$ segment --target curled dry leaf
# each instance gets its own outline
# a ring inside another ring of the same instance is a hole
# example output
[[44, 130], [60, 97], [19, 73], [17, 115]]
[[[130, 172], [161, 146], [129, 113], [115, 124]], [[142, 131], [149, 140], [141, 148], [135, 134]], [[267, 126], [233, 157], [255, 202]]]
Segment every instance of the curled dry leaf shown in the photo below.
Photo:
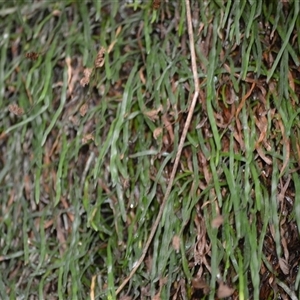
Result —
[[88, 134], [84, 136], [83, 135], [82, 142], [84, 144], [85, 144], [92, 140], [94, 141], [94, 138], [93, 134]]
[[144, 112], [145, 117], [146, 115], [153, 123], [156, 119], [157, 121], [159, 117], [156, 110], [154, 110], [150, 111]]
[[285, 275], [289, 274], [289, 266], [286, 260], [282, 258], [279, 258], [279, 264], [280, 268]]
[[157, 121], [159, 117], [159, 115], [158, 115], [161, 110], [162, 112], [162, 106], [161, 106], [157, 109], [156, 109], [148, 111], [143, 112], [144, 115], [147, 116], [153, 123], [156, 119]]
[[84, 68], [83, 74], [84, 72], [84, 76], [80, 81], [81, 86], [83, 86], [83, 87], [89, 84], [90, 80], [90, 76], [93, 70], [92, 68], [86, 68], [85, 70]]
[[104, 55], [106, 51], [104, 47], [101, 47], [97, 54], [94, 64], [95, 68], [99, 68], [103, 66], [104, 64]]
[[88, 109], [88, 105], [86, 103], [81, 106], [79, 111], [81, 116], [84, 117], [86, 114]]
[[19, 116], [23, 115], [24, 111], [24, 109], [20, 107], [16, 104], [12, 104], [8, 106], [9, 111], [18, 116]]

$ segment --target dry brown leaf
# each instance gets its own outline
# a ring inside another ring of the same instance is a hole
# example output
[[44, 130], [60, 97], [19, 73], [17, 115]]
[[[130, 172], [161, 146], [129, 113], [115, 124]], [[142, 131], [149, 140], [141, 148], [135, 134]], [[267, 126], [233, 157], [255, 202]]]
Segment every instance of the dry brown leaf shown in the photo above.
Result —
[[275, 240], [275, 231], [274, 224], [269, 224], [270, 233], [271, 233], [273, 239]]
[[140, 79], [143, 84], [146, 84], [146, 79], [143, 72], [144, 68], [143, 66], [139, 71], [139, 75]]
[[222, 215], [218, 215], [217, 217], [212, 220], [212, 227], [214, 228], [218, 228], [222, 225], [224, 221], [224, 217]]
[[[203, 216], [198, 213], [195, 217], [194, 221], [197, 228], [197, 241], [194, 247], [194, 264], [197, 265], [197, 264], [202, 268], [203, 264], [211, 273], [211, 267], [206, 258], [207, 253], [211, 252], [210, 251], [211, 246], [206, 239], [206, 227], [205, 222]], [[199, 273], [198, 271], [198, 275], [201, 279], [202, 274], [201, 272]], [[196, 208], [199, 210], [200, 212], [200, 208]]]
[[116, 31], [116, 37], [118, 37], [122, 29], [122, 26], [119, 26]]
[[86, 103], [81, 106], [79, 111], [81, 116], [84, 117], [86, 114], [88, 109], [88, 105]]
[[206, 292], [210, 290], [209, 286], [206, 282], [206, 281], [200, 278], [193, 278], [191, 283], [195, 290], [196, 289], [203, 289], [206, 295], [205, 290]]
[[80, 122], [79, 118], [77, 118], [79, 117], [75, 115], [73, 116], [69, 116], [69, 120], [73, 125], [78, 126], [79, 126]]
[[172, 243], [173, 249], [174, 247], [175, 251], [179, 251], [180, 249], [180, 237], [178, 235], [174, 235], [176, 236], [173, 236]]
[[143, 114], [149, 118], [153, 123], [154, 121], [159, 119], [159, 115], [158, 115], [159, 113], [162, 109], [161, 105], [158, 109], [156, 109], [148, 111], [143, 112]]
[[260, 135], [256, 143], [255, 148], [257, 148], [260, 144], [263, 140], [264, 141], [267, 134], [268, 126], [268, 121], [265, 115], [261, 115], [261, 116], [258, 120], [256, 116], [254, 116], [255, 123], [258, 128], [260, 132]]
[[170, 136], [171, 144], [173, 144], [174, 140], [174, 133], [172, 124], [169, 120], [167, 115], [165, 113], [162, 117], [162, 122], [163, 122], [165, 127], [168, 132], [169, 136]]
[[97, 54], [94, 64], [95, 68], [99, 68], [103, 66], [105, 61], [104, 56], [104, 55], [106, 51], [107, 50], [103, 47], [101, 47]]
[[[69, 95], [73, 95], [74, 90], [77, 85], [78, 82], [80, 77], [81, 77], [81, 68], [75, 68], [72, 66], [72, 62], [71, 59], [66, 59], [66, 62], [68, 66], [68, 93]], [[76, 61], [79, 63], [79, 60]]]
[[32, 191], [32, 184], [30, 176], [27, 173], [24, 177], [24, 185], [25, 195], [27, 200], [30, 200], [30, 196]]
[[161, 4], [161, 0], [153, 0], [152, 4], [152, 8], [155, 10], [159, 9], [159, 8]]
[[109, 46], [107, 50], [108, 54], [109, 53], [113, 50], [114, 46], [115, 45], [117, 41], [117, 37], [118, 37], [121, 31], [122, 27], [123, 26], [119, 26], [116, 31], [115, 38], [115, 39]]
[[94, 141], [94, 137], [93, 134], [89, 134], [85, 135], [82, 139], [82, 143], [85, 144], [92, 140]]
[[295, 84], [294, 80], [293, 75], [290, 70], [289, 72], [288, 70], [288, 75], [289, 85], [292, 91], [295, 92]]
[[68, 55], [68, 57], [66, 57], [65, 61], [66, 61], [68, 72], [68, 86], [70, 90], [70, 94], [72, 94], [73, 91], [70, 89], [70, 85], [72, 78], [72, 68], [71, 63], [71, 59]]
[[[242, 139], [242, 128], [241, 123], [239, 118], [239, 114], [242, 109], [243, 108], [245, 104], [247, 99], [251, 96], [253, 90], [256, 85], [256, 82], [253, 82], [250, 89], [248, 91], [242, 98], [240, 103], [236, 111], [235, 116], [236, 122], [237, 134], [239, 137], [241, 141]], [[243, 147], [242, 149], [244, 149]]]
[[39, 58], [39, 53], [34, 52], [30, 52], [25, 54], [26, 58], [30, 59], [31, 60], [37, 60], [38, 56]]
[[52, 15], [58, 17], [56, 16], [60, 16], [62, 12], [59, 10], [56, 9], [52, 11]]
[[160, 294], [162, 293], [158, 292], [152, 299], [153, 300], [160, 300], [161, 299]]
[[161, 292], [164, 285], [168, 282], [167, 277], [162, 277], [164, 278], [160, 278], [159, 283], [159, 290], [157, 294], [151, 299], [153, 300], [160, 300], [161, 298]]
[[219, 285], [217, 293], [217, 297], [220, 298], [225, 298], [230, 296], [234, 293], [234, 289], [229, 287], [229, 286], [221, 282]]
[[59, 251], [62, 257], [65, 251], [67, 246], [65, 234], [65, 230], [63, 226], [63, 222], [61, 218], [57, 218], [56, 223], [56, 237], [59, 242]]
[[90, 289], [90, 299], [93, 300], [95, 299], [95, 287], [96, 279], [96, 275], [93, 275], [92, 278]]
[[280, 268], [285, 275], [289, 274], [289, 269], [290, 269], [288, 264], [286, 260], [282, 258], [279, 258], [279, 264]]
[[286, 237], [285, 239], [284, 235], [285, 233], [282, 229], [281, 236], [281, 243], [283, 247], [284, 251], [284, 256], [286, 261], [290, 260], [289, 259], [289, 253], [287, 243]]
[[209, 184], [211, 181], [212, 176], [210, 172], [208, 167], [208, 163], [206, 158], [202, 151], [199, 151], [198, 155], [198, 159], [202, 168], [202, 172], [203, 172], [206, 183]]
[[157, 140], [159, 136], [163, 135], [162, 134], [162, 130], [163, 131], [161, 127], [157, 127], [153, 132], [153, 136], [155, 140]]
[[233, 134], [234, 137], [237, 142], [239, 143], [240, 149], [244, 151], [245, 147], [244, 141], [243, 140], [241, 136], [237, 131], [234, 131]]
[[16, 104], [12, 104], [8, 106], [9, 111], [18, 116], [19, 116], [23, 115], [24, 111], [24, 109], [20, 107]]
[[89, 84], [89, 79], [88, 79], [85, 77], [83, 77], [80, 81], [81, 86], [83, 87]]
[[85, 70], [84, 68], [83, 74], [84, 72], [84, 76], [80, 81], [81, 86], [83, 86], [83, 87], [89, 84], [90, 80], [90, 76], [93, 70], [92, 68], [86, 68]]
[[281, 168], [280, 173], [280, 177], [282, 176], [290, 160], [290, 139], [286, 136], [285, 129], [285, 128], [281, 119], [279, 121], [278, 119], [278, 124], [279, 124], [283, 139], [283, 144], [285, 148], [285, 156], [282, 167]]
[[263, 149], [260, 147], [259, 146], [256, 150], [259, 155], [261, 158], [262, 159], [263, 159], [266, 164], [271, 165], [272, 165], [272, 160], [267, 157], [264, 153]]
[[[273, 283], [275, 278], [273, 277], [275, 276], [271, 276], [268, 281], [268, 282], [271, 286]], [[268, 262], [270, 259], [271, 258], [268, 258]]]
[[69, 211], [66, 213], [69, 218], [72, 224], [74, 222], [74, 218], [75, 218], [73, 213], [71, 211], [70, 213], [69, 206], [70, 206], [68, 202], [66, 197], [61, 197], [61, 203], [63, 207], [66, 211]]
[[165, 135], [167, 134], [163, 135], [163, 140], [162, 138], [163, 142], [163, 143], [167, 148], [170, 144], [169, 139], [167, 135]]

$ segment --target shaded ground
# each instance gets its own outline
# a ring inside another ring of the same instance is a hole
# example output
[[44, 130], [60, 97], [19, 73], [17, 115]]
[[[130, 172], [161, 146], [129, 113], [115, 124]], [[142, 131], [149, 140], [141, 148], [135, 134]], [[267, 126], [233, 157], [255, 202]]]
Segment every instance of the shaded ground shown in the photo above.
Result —
[[[129, 4], [125, 1], [61, 2], [25, 1], [17, 5], [7, 2], [0, 5], [2, 41], [0, 75], [1, 98], [0, 165], [1, 210], [0, 215], [0, 268], [3, 275], [0, 279], [0, 294], [2, 299], [116, 299], [115, 291], [129, 273], [140, 256], [163, 199], [194, 90], [184, 2], [159, 1]], [[169, 201], [144, 263], [120, 295], [120, 299], [289, 299], [299, 299], [299, 229], [300, 197], [299, 162], [300, 156], [299, 123], [299, 3], [270, 1], [267, 5], [260, 2], [194, 2], [192, 6], [199, 80], [201, 90]]]

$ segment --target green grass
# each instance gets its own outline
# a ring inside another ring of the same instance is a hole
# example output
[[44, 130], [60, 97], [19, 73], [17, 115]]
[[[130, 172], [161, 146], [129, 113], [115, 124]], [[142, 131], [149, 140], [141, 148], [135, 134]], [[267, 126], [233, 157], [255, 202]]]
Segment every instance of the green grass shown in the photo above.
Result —
[[[130, 272], [141, 255], [165, 193], [194, 90], [187, 30], [185, 1], [163, 2], [158, 10], [153, 10], [151, 2], [95, 1], [83, 3], [76, 1], [18, 1], [1, 3], [0, 80], [0, 180], [1, 197], [0, 228], [0, 299], [117, 299], [116, 290]], [[268, 5], [261, 1], [195, 1], [192, 5], [198, 73], [201, 90], [171, 193], [155, 236], [144, 262], [121, 293], [120, 298], [127, 293], [131, 299], [149, 299], [159, 295], [161, 299], [214, 299], [221, 296], [220, 282], [224, 282], [237, 299], [269, 299], [281, 297], [299, 298], [299, 213], [299, 81], [299, 3], [271, 1]], [[93, 67], [98, 50], [112, 46], [111, 51], [104, 56], [104, 67], [94, 69], [88, 86], [82, 87], [80, 83], [84, 68]], [[39, 54], [35, 61], [25, 57], [31, 51]], [[222, 224], [214, 225], [220, 215], [223, 219]], [[19, 115], [13, 104], [24, 110]]]

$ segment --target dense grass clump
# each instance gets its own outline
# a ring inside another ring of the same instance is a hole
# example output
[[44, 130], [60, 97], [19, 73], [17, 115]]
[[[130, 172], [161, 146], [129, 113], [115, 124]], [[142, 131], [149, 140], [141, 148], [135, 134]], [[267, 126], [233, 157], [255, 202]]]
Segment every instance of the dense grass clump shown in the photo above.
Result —
[[[300, 148], [299, 95], [300, 87], [299, 58], [300, 40], [298, 36], [300, 22], [299, 1], [191, 1], [194, 44], [188, 34], [187, 1], [32, 1], [1, 2], [0, 79], [0, 272], [0, 299], [9, 299], [296, 299], [300, 298], [299, 275], [300, 182], [299, 175]], [[188, 130], [177, 170], [173, 169], [185, 125]], [[119, 288], [141, 258], [142, 262], [125, 287]], [[149, 248], [145, 247], [152, 230], [155, 234]], [[199, 95], [195, 107], [190, 106], [197, 91]], [[193, 112], [190, 124], [186, 122], [189, 112]], [[198, 75], [193, 76], [192, 59]], [[162, 217], [157, 219], [161, 207]]]

